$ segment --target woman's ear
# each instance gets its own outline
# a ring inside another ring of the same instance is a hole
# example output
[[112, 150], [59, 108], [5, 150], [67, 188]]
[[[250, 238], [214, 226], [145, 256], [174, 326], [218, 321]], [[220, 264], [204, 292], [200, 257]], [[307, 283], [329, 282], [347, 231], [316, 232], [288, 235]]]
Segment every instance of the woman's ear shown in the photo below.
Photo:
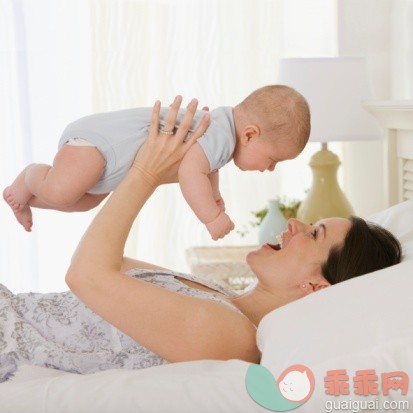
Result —
[[241, 143], [245, 145], [246, 145], [254, 139], [260, 136], [260, 129], [257, 125], [253, 124], [249, 124], [244, 127], [243, 132], [241, 138]]
[[325, 288], [330, 286], [331, 284], [326, 280], [322, 274], [317, 271], [315, 271], [310, 277], [309, 275], [309, 279], [301, 284], [301, 287], [304, 293], [304, 295], [307, 295]]
[[330, 286], [331, 284], [326, 280], [322, 274], [317, 274], [312, 277], [311, 281], [308, 282], [310, 289], [309, 287], [310, 292], [315, 292]]
[[329, 281], [324, 280], [324, 281], [319, 282], [315, 283], [310, 282], [309, 284], [312, 290], [312, 292], [318, 291], [325, 288], [330, 286], [331, 284], [327, 282]]

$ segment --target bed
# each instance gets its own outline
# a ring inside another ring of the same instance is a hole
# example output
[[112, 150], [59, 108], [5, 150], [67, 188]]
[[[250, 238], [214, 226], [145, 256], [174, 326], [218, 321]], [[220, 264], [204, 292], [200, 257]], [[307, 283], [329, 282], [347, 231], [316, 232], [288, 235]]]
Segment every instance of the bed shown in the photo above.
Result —
[[[368, 108], [377, 116], [387, 130], [388, 154], [388, 173], [387, 196], [389, 207], [369, 218], [386, 227], [399, 237], [404, 249], [403, 261], [396, 266], [336, 285], [271, 312], [260, 323], [257, 333], [257, 343], [262, 352], [261, 365], [253, 365], [239, 360], [221, 361], [212, 360], [172, 364], [136, 371], [114, 370], [83, 376], [36, 367], [22, 366], [12, 379], [0, 385], [0, 409], [1, 413], [74, 412], [78, 413], [195, 412], [260, 412], [293, 410], [298, 412], [359, 411], [411, 411], [413, 407], [413, 385], [408, 383], [409, 376], [413, 380], [413, 301], [411, 297], [413, 289], [413, 186], [413, 104], [373, 103]], [[280, 378], [287, 379], [286, 371], [312, 378], [300, 383], [292, 377], [291, 382], [297, 386], [310, 384], [307, 398], [300, 402], [279, 403], [275, 382]]]

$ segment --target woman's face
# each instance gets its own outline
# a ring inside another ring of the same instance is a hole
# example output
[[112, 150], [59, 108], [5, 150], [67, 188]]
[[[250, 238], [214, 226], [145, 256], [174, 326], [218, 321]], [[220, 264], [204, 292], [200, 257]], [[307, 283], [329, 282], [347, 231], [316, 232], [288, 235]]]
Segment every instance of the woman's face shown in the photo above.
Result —
[[273, 287], [278, 290], [298, 288], [304, 284], [311, 285], [311, 281], [317, 274], [318, 278], [321, 273], [321, 265], [327, 260], [330, 250], [334, 246], [342, 244], [347, 233], [351, 226], [350, 220], [343, 218], [325, 218], [312, 225], [305, 224], [295, 219], [287, 220], [287, 230], [280, 234], [280, 249], [276, 250], [266, 243], [259, 249], [250, 253], [247, 257], [247, 261], [253, 271], [256, 275], [261, 284], [269, 288]]

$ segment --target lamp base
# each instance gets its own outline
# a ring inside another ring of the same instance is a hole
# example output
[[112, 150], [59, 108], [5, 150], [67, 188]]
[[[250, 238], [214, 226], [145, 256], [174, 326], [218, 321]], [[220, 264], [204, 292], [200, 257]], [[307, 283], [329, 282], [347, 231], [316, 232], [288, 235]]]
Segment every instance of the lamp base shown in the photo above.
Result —
[[354, 211], [337, 181], [337, 170], [340, 164], [339, 157], [327, 148], [327, 144], [323, 144], [321, 150], [312, 156], [309, 164], [312, 169], [313, 177], [313, 183], [305, 199], [301, 204], [297, 212], [297, 218], [306, 223], [313, 223], [323, 218], [332, 217], [348, 217], [354, 214]]

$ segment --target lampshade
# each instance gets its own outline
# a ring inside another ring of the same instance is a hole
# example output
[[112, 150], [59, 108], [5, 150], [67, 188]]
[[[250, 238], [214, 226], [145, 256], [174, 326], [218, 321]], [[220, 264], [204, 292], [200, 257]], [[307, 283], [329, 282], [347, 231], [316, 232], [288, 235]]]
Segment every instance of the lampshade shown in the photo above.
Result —
[[371, 91], [364, 58], [360, 57], [329, 57], [325, 58], [293, 58], [281, 59], [279, 69], [278, 83], [290, 86], [300, 92], [307, 100], [311, 109], [311, 130], [310, 141], [317, 141], [321, 142], [355, 140], [360, 139], [364, 140], [375, 139], [380, 136], [380, 127], [374, 117], [361, 106], [362, 101], [371, 99]]

